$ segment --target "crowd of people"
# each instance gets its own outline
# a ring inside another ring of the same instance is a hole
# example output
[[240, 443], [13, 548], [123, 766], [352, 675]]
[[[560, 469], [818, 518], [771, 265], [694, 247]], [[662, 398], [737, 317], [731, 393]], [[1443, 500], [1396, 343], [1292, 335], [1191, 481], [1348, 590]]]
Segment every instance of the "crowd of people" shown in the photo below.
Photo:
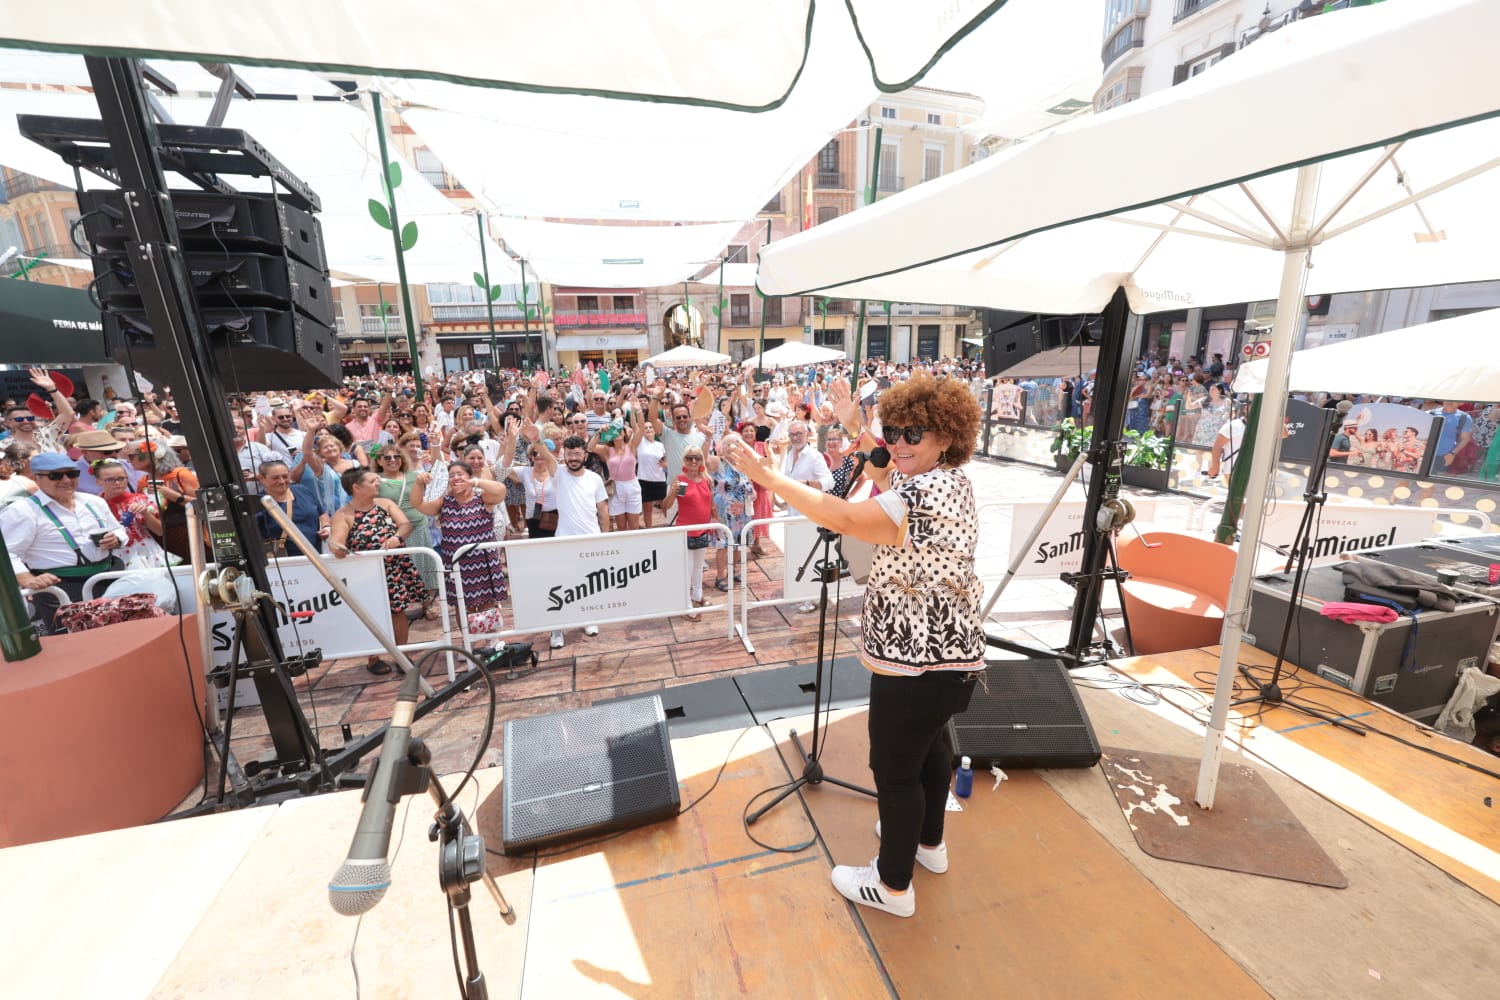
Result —
[[[929, 366], [873, 362], [855, 372], [846, 362], [764, 374], [763, 380], [733, 366], [661, 371], [610, 365], [567, 372], [461, 372], [424, 380], [420, 396], [411, 376], [389, 375], [350, 379], [338, 390], [230, 396], [233, 441], [245, 491], [274, 499], [301, 538], [293, 541], [277, 519], [262, 512], [256, 520], [268, 557], [297, 556], [307, 547], [334, 555], [400, 546], [436, 549], [442, 567], [423, 559], [389, 560], [386, 577], [398, 639], [418, 616], [435, 617], [440, 573], [449, 574], [448, 601], [457, 607], [459, 574], [464, 614], [489, 623], [511, 592], [504, 558], [483, 542], [635, 530], [669, 523], [706, 526], [689, 534], [691, 619], [734, 583], [736, 547], [748, 522], [776, 514], [772, 492], [719, 459], [725, 441], [732, 438], [777, 461], [792, 478], [819, 490], [847, 492], [860, 431], [871, 423], [879, 394], [919, 373], [933, 373], [977, 394], [983, 375], [975, 362], [945, 361]], [[170, 390], [144, 392], [137, 402], [69, 397], [41, 368], [32, 370], [33, 383], [49, 398], [47, 419], [22, 406], [7, 409], [8, 434], [0, 460], [0, 501], [31, 499], [4, 512], [7, 542], [23, 520], [46, 536], [70, 536], [78, 545], [65, 552], [32, 549], [31, 533], [16, 534], [11, 554], [24, 587], [60, 586], [76, 601], [88, 576], [115, 570], [166, 566], [188, 559], [186, 507], [200, 489]], [[75, 476], [36, 466], [41, 455], [61, 455]], [[80, 516], [119, 536], [95, 545]], [[748, 541], [753, 555], [763, 555], [769, 528], [761, 524]], [[99, 497], [103, 508], [59, 499], [69, 486], [74, 497]], [[388, 673], [392, 664], [372, 657], [369, 669]], [[553, 649], [566, 645], [560, 629], [549, 637]]]

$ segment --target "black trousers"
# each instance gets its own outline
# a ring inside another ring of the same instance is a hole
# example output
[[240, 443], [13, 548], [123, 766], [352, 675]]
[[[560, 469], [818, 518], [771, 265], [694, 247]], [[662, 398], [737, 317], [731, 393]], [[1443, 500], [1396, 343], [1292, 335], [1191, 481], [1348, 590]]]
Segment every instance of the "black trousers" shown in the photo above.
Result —
[[969, 671], [930, 671], [918, 677], [872, 674], [868, 720], [871, 768], [874, 778], [882, 830], [878, 866], [881, 879], [891, 890], [905, 890], [911, 882], [918, 844], [937, 846], [943, 839], [946, 801], [952, 772], [952, 752], [943, 734], [950, 717], [967, 709], [979, 676]]

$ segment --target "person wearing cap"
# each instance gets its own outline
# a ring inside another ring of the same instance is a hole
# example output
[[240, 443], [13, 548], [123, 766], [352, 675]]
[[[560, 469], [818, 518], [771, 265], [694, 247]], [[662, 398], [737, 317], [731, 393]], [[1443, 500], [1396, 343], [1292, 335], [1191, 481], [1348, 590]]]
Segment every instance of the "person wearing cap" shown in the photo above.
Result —
[[1334, 435], [1329, 453], [1329, 460], [1348, 463], [1354, 450], [1353, 442], [1358, 433], [1358, 424], [1350, 421], [1344, 423], [1339, 433]]
[[[59, 452], [40, 452], [31, 459], [31, 473], [41, 492], [0, 509], [0, 533], [6, 541], [13, 573], [21, 587], [37, 591], [57, 585], [74, 601], [82, 600], [85, 581], [95, 575], [123, 567], [115, 552], [128, 542], [128, 534], [103, 499], [83, 493], [77, 488], [81, 472], [74, 460]], [[32, 599], [45, 629], [49, 631], [59, 603], [52, 595], [36, 594]]]
[[[119, 457], [119, 453], [127, 447], [109, 431], [93, 430], [74, 435], [68, 439], [68, 443], [82, 454], [74, 463], [81, 473], [77, 486], [79, 492], [95, 495], [101, 494], [103, 489], [94, 476], [92, 469], [94, 463], [104, 460]], [[132, 469], [129, 473], [131, 491], [135, 491], [144, 473]]]
[[5, 429], [8, 433], [7, 441], [13, 440], [34, 446], [40, 451], [62, 453], [64, 449], [62, 442], [64, 434], [75, 418], [75, 413], [68, 398], [44, 368], [30, 368], [29, 372], [32, 382], [50, 395], [56, 414], [49, 417], [47, 404], [34, 393], [26, 405], [12, 406], [6, 410]]

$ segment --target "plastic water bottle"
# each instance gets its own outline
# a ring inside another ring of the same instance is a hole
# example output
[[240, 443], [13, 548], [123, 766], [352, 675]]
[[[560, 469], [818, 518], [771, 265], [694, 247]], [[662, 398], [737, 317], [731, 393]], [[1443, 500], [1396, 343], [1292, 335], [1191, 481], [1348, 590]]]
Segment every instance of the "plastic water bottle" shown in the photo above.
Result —
[[971, 797], [973, 784], [973, 774], [970, 757], [963, 756], [956, 774], [954, 786], [954, 794], [961, 798]]

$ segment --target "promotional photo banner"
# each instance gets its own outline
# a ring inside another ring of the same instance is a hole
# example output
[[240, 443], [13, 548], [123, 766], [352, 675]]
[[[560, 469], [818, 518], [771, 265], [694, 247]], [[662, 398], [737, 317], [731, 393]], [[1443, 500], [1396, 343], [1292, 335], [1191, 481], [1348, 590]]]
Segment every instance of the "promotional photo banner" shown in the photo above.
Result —
[[[1082, 553], [1086, 536], [1084, 521], [1086, 503], [1060, 503], [1016, 571], [1016, 577], [1055, 577], [1064, 572], [1077, 572], [1081, 567]], [[1014, 505], [1010, 546], [1011, 557], [1022, 546], [1047, 507], [1047, 503], [1019, 503]], [[1151, 501], [1133, 501], [1138, 520], [1151, 521], [1155, 514], [1155, 503]]]
[[505, 549], [511, 580], [524, 580], [526, 585], [513, 588], [511, 596], [516, 629], [554, 630], [612, 618], [671, 614], [688, 608], [686, 534], [642, 534], [621, 532], [518, 543]]
[[[1315, 527], [1310, 565], [1327, 565], [1339, 561], [1340, 554], [1424, 542], [1434, 533], [1437, 517], [1432, 510], [1412, 507], [1325, 505]], [[1262, 530], [1263, 542], [1285, 552], [1293, 545], [1305, 505], [1281, 502], [1266, 516]]]

